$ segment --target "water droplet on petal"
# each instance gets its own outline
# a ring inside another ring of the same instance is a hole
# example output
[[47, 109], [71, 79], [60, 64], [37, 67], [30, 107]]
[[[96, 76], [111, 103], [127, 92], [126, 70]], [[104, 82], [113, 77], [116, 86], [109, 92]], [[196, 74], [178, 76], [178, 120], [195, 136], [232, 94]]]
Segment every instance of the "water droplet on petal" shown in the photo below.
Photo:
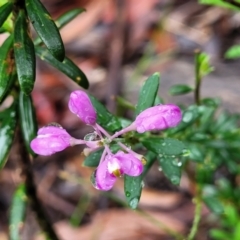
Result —
[[44, 127], [52, 126], [57, 127], [63, 129], [63, 127], [59, 124], [55, 122], [52, 122], [48, 124]]
[[129, 204], [132, 209], [136, 209], [139, 201], [138, 198], [133, 198], [129, 203]]

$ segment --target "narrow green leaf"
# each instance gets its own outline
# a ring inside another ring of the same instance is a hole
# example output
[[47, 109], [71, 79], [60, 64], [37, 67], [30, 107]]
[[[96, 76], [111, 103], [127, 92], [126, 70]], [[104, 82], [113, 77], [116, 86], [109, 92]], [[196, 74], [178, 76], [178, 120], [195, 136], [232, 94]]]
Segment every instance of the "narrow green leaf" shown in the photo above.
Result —
[[170, 156], [159, 154], [158, 158], [159, 162], [160, 165], [165, 176], [170, 180], [172, 184], [177, 185], [179, 185], [181, 177], [181, 162], [178, 162], [176, 158], [172, 156]]
[[231, 47], [230, 47], [225, 54], [225, 58], [229, 59], [233, 59], [240, 58], [240, 45], [235, 45]]
[[51, 55], [47, 49], [44, 49], [40, 47], [35, 47], [35, 50], [37, 54], [41, 59], [42, 60], [47, 62], [57, 69], [62, 72], [70, 78], [80, 86], [86, 89], [89, 87], [89, 83], [86, 76], [85, 75], [69, 58], [65, 57], [65, 59], [61, 62], [56, 59]]
[[9, 230], [10, 240], [20, 240], [20, 231], [23, 226], [23, 224], [25, 216], [27, 200], [26, 189], [25, 185], [21, 184], [22, 185], [19, 185], [14, 194], [12, 201], [10, 215]]
[[130, 208], [135, 209], [137, 208], [141, 195], [142, 189], [142, 175], [135, 177], [130, 176], [126, 175], [124, 177], [124, 189], [127, 202], [130, 207]]
[[0, 27], [2, 26], [6, 19], [7, 19], [13, 8], [13, 4], [12, 2], [8, 2], [6, 3], [0, 7]]
[[32, 151], [32, 150], [30, 147], [30, 143], [33, 138], [37, 135], [37, 126], [35, 112], [31, 96], [26, 96], [21, 90], [19, 97], [19, 110], [20, 116], [21, 128], [23, 135], [25, 143], [25, 147], [26, 146], [29, 153], [33, 156], [37, 155]]
[[155, 73], [149, 77], [145, 82], [141, 89], [139, 96], [138, 102], [136, 108], [136, 115], [140, 114], [142, 111], [154, 105], [155, 99], [158, 91], [159, 85], [160, 75], [159, 73]]
[[179, 85], [175, 85], [170, 88], [169, 93], [172, 95], [179, 95], [186, 94], [193, 91], [193, 88], [187, 85], [181, 84], [177, 84]]
[[34, 46], [30, 37], [29, 37], [27, 21], [26, 16], [24, 10], [20, 10], [15, 24], [14, 33], [14, 52], [17, 71], [18, 78], [21, 89], [26, 95], [30, 94], [34, 86], [35, 78], [35, 70], [36, 66], [35, 59], [35, 53]]
[[232, 4], [229, 2], [222, 0], [199, 0], [199, 3], [202, 4], [211, 5], [221, 7], [228, 8], [234, 10], [239, 10], [240, 8], [240, 7], [237, 6]]
[[83, 8], [79, 8], [77, 9], [73, 9], [65, 13], [58, 18], [55, 22], [56, 26], [60, 29], [63, 27], [76, 17], [80, 14], [86, 11], [87, 10]]
[[97, 99], [92, 96], [89, 96], [92, 103], [97, 113], [97, 123], [103, 127], [108, 131], [113, 132], [118, 130], [121, 129], [121, 125], [119, 121], [118, 122], [118, 118], [111, 114]]
[[26, 0], [25, 2], [28, 15], [29, 18], [38, 35], [54, 57], [60, 61], [63, 61], [65, 56], [65, 51], [63, 43], [58, 29], [47, 10], [39, 0]]
[[181, 155], [185, 153], [186, 152], [186, 148], [184, 144], [180, 141], [176, 139], [166, 138], [165, 139], [161, 138], [146, 138], [141, 140], [142, 144], [149, 150], [150, 150], [157, 154], [169, 155]]
[[145, 174], [146, 175], [153, 164], [155, 162], [157, 155], [156, 153], [149, 151], [144, 155], [144, 157], [147, 161], [147, 162], [144, 166], [144, 170], [142, 174], [142, 178], [144, 178]]
[[1, 170], [4, 166], [6, 162], [13, 142], [16, 125], [16, 113], [17, 115], [16, 108], [16, 103], [13, 103], [12, 106], [2, 112], [0, 112], [1, 113], [0, 118], [0, 150], [1, 148], [0, 155], [0, 168]]
[[[87, 10], [84, 10], [86, 9], [80, 8], [78, 9], [73, 9], [67, 12], [62, 15], [57, 19], [56, 19], [55, 23], [59, 30], [60, 29], [63, 27], [72, 20], [78, 15]], [[38, 38], [34, 40], [34, 44], [37, 45], [41, 43], [42, 41], [39, 37]]]
[[13, 35], [10, 35], [5, 41], [1, 47], [0, 48], [0, 103], [2, 102], [10, 90], [13, 84], [16, 79], [16, 72], [13, 54]]

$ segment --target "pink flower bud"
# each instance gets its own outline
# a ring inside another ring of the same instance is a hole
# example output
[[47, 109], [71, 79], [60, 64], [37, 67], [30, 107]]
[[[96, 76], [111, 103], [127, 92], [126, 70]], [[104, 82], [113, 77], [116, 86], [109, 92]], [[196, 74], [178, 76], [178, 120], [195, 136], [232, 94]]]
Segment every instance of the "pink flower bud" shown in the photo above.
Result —
[[94, 125], [96, 122], [97, 115], [95, 110], [91, 102], [89, 96], [83, 91], [79, 90], [71, 93], [69, 103], [69, 107], [70, 111], [77, 115], [83, 122], [89, 125]]
[[159, 105], [152, 107], [149, 108], [140, 113], [136, 118], [132, 125], [135, 125], [136, 129], [136, 131], [140, 133], [144, 133], [145, 131], [158, 130], [163, 130], [167, 128], [175, 127], [176, 126], [181, 122], [182, 116], [180, 108], [177, 106], [172, 104], [168, 104], [166, 105]]
[[39, 135], [36, 138], [32, 140], [30, 145], [33, 151], [38, 154], [46, 156], [51, 155], [55, 153], [63, 150], [71, 145], [71, 142], [72, 138], [66, 131], [66, 130], [61, 127], [57, 126], [47, 126], [39, 129], [37, 134]]

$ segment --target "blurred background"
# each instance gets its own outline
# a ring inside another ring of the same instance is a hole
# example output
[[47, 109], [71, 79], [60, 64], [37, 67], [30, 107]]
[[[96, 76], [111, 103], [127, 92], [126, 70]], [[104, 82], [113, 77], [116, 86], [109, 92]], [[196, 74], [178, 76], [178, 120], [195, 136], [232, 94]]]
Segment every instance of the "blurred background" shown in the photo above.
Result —
[[[81, 14], [60, 31], [66, 48], [67, 55], [84, 71], [90, 82], [89, 92], [99, 99], [111, 112], [116, 112], [115, 96], [121, 96], [136, 105], [139, 90], [144, 80], [154, 72], [161, 72], [161, 81], [159, 93], [166, 103], [195, 103], [191, 93], [183, 96], [170, 96], [168, 89], [176, 83], [194, 85], [194, 50], [199, 49], [209, 54], [215, 70], [203, 82], [201, 93], [203, 97], [218, 97], [222, 102], [222, 108], [232, 112], [240, 112], [239, 95], [240, 90], [239, 77], [239, 60], [227, 60], [223, 57], [227, 49], [240, 41], [240, 14], [223, 8], [201, 5], [195, 0], [68, 0], [42, 0], [54, 19], [68, 10], [75, 8], [85, 8], [86, 12]], [[157, 167], [153, 167], [145, 179], [139, 210], [133, 211], [126, 208], [124, 200], [123, 183], [120, 178], [111, 192], [101, 192], [94, 189], [89, 180], [92, 170], [82, 166], [83, 159], [82, 148], [77, 146], [48, 157], [39, 157], [33, 162], [39, 197], [45, 207], [50, 219], [61, 239], [65, 240], [86, 239], [116, 240], [131, 239], [151, 240], [160, 239], [164, 240], [175, 239], [168, 234], [172, 230], [187, 234], [193, 218], [194, 208], [191, 198], [194, 190], [186, 177], [183, 174], [180, 187], [173, 186], [163, 175]], [[58, 122], [73, 136], [80, 138], [93, 130], [80, 122], [78, 118], [69, 111], [67, 106], [70, 92], [80, 88], [60, 72], [38, 59], [37, 81], [32, 96], [34, 100], [39, 127], [43, 126], [51, 122]], [[11, 152], [10, 159], [0, 175], [0, 240], [8, 239], [8, 225], [9, 207], [14, 189], [22, 180], [18, 158], [18, 146], [15, 144]], [[21, 240], [44, 239], [33, 212], [29, 209], [26, 222], [21, 231]], [[203, 218], [197, 240], [209, 239], [208, 232], [215, 224], [208, 218]], [[209, 216], [209, 211], [205, 207], [202, 212], [203, 216]], [[126, 117], [132, 117], [131, 112], [125, 112]]]

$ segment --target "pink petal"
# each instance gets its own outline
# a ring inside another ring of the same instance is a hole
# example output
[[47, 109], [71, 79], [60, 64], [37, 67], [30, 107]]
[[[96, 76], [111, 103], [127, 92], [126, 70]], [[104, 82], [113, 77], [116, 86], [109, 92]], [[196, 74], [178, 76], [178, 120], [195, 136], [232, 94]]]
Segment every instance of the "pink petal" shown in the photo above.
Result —
[[113, 156], [118, 159], [121, 165], [121, 170], [122, 170], [124, 174], [126, 174], [130, 176], [138, 176], [142, 173], [143, 169], [143, 165], [141, 161], [132, 154], [130, 153], [124, 153], [123, 151], [119, 151]]
[[135, 121], [134, 122], [136, 129], [139, 133], [142, 133], [146, 131], [157, 130], [164, 130], [164, 129], [177, 126], [181, 121], [182, 120], [182, 116], [180, 108], [178, 106], [171, 104], [167, 104], [169, 105], [158, 105], [147, 109], [142, 112], [137, 116]]
[[94, 125], [96, 122], [97, 115], [95, 110], [88, 95], [83, 91], [78, 90], [71, 93], [69, 101], [69, 107], [70, 111], [77, 115], [83, 122], [90, 125]]
[[107, 191], [111, 189], [116, 181], [117, 178], [113, 175], [109, 173], [108, 169], [108, 165], [109, 157], [108, 155], [104, 160], [104, 161], [100, 163], [96, 171], [95, 182], [95, 188], [99, 189], [100, 190]]

